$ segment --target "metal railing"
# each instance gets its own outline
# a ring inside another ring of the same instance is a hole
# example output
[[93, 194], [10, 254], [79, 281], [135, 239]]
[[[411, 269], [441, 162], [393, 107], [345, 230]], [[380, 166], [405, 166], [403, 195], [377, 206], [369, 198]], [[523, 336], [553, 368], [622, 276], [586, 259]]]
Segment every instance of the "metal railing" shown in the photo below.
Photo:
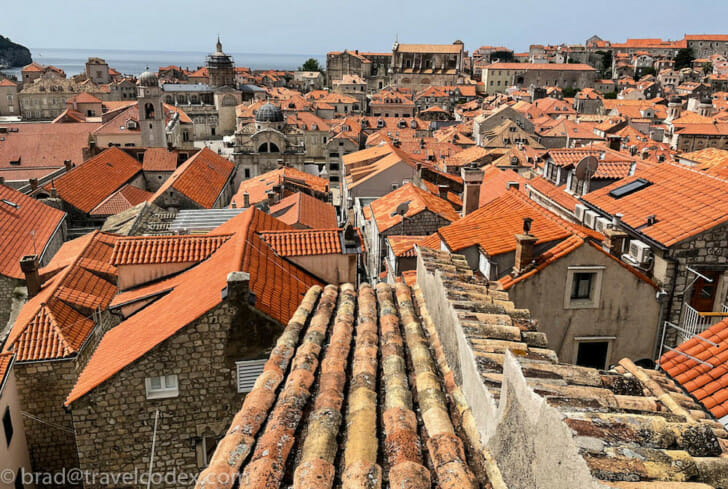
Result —
[[728, 305], [722, 304], [720, 312], [700, 312], [685, 303], [681, 327], [686, 332], [678, 336], [678, 345], [693, 336], [701, 333], [722, 320], [728, 317]]

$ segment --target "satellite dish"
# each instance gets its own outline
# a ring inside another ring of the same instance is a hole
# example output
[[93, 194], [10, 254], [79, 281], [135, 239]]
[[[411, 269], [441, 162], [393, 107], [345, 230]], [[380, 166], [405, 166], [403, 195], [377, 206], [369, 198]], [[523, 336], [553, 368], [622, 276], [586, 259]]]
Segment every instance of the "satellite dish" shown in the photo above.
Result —
[[577, 179], [582, 180], [587, 180], [591, 178], [595, 173], [598, 167], [599, 163], [596, 157], [592, 156], [586, 156], [580, 160], [577, 164], [575, 168], [575, 175]]
[[399, 204], [395, 210], [391, 215], [393, 216], [398, 215], [403, 216], [408, 212], [409, 208], [410, 201], [406, 201]]

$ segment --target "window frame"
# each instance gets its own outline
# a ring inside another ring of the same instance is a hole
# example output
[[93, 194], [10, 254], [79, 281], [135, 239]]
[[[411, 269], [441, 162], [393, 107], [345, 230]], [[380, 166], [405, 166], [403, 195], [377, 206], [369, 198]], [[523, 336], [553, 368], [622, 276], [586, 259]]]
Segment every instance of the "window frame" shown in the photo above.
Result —
[[614, 343], [616, 340], [616, 336], [578, 336], [573, 338], [575, 347], [573, 353], [572, 364], [577, 365], [577, 361], [579, 353], [579, 345], [585, 343], [607, 343], [607, 351], [605, 357], [605, 364], [603, 369], [607, 369], [609, 366], [613, 351]]
[[[567, 272], [567, 276], [564, 291], [564, 309], [578, 309], [599, 308], [600, 304], [603, 276], [606, 267], [602, 266], [569, 266]], [[591, 281], [591, 289], [589, 298], [573, 298], [572, 293], [574, 285], [575, 275], [589, 273], [594, 275]]]
[[[177, 374], [165, 374], [163, 375], [159, 375], [146, 377], [145, 380], [146, 399], [159, 399], [174, 398], [179, 396], [179, 379]], [[157, 378], [160, 379], [161, 388], [156, 388], [152, 387], [152, 380]], [[174, 386], [170, 388], [167, 384], [169, 378], [174, 378]]]

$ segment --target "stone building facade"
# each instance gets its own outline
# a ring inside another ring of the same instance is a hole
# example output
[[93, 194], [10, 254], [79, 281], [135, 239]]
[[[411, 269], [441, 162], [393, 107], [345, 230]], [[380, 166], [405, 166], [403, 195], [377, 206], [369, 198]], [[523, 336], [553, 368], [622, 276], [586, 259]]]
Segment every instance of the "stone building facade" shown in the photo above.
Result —
[[497, 93], [505, 93], [507, 88], [515, 86], [521, 88], [552, 86], [562, 88], [573, 88], [580, 89], [592, 87], [599, 76], [597, 70], [586, 64], [554, 64], [512, 63], [494, 63], [483, 68], [482, 79], [485, 85], [486, 94], [491, 95]]
[[46, 361], [16, 362], [15, 373], [20, 401], [23, 410], [34, 417], [24, 416], [24, 427], [29, 448], [32, 468], [36, 472], [57, 473], [79, 467], [74, 423], [70, 411], [64, 408], [65, 399], [75, 384], [79, 375], [105, 332], [112, 328], [117, 320], [106, 312], [94, 316], [96, 326], [78, 355], [67, 359]]
[[463, 83], [465, 74], [464, 67], [464, 61], [467, 56], [462, 41], [458, 40], [451, 45], [409, 44], [401, 44], [396, 40], [392, 48], [391, 84], [399, 88], [409, 88], [414, 92], [432, 85], [457, 85]]
[[[71, 408], [81, 470], [119, 472], [147, 471], [156, 414], [158, 411], [154, 472], [195, 474], [208, 463], [208, 459], [241, 404], [244, 394], [237, 391], [236, 361], [265, 358], [282, 329], [281, 324], [249, 306], [251, 301], [246, 282], [233, 284], [229, 282], [227, 299], [72, 404]], [[148, 400], [145, 389], [145, 378], [159, 375], [177, 375], [178, 396]], [[178, 487], [173, 482], [163, 487]]]

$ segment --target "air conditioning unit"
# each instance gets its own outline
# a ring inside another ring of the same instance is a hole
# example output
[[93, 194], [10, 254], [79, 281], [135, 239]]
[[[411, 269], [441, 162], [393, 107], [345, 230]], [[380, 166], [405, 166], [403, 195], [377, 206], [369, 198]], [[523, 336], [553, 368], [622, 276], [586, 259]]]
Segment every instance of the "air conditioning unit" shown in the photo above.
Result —
[[594, 229], [596, 220], [598, 216], [599, 215], [595, 212], [590, 210], [586, 210], [583, 217], [583, 225], [591, 229]]
[[641, 241], [637, 240], [631, 240], [629, 244], [629, 253], [623, 256], [626, 260], [631, 262], [637, 265], [641, 265], [645, 264], [649, 260], [651, 251], [649, 245]]
[[584, 214], [586, 210], [586, 206], [582, 204], [576, 204], [574, 214], [576, 218], [579, 222], [583, 222]]
[[603, 233], [611, 222], [611, 220], [603, 217], [599, 217], [596, 219], [595, 230], [602, 233]]

